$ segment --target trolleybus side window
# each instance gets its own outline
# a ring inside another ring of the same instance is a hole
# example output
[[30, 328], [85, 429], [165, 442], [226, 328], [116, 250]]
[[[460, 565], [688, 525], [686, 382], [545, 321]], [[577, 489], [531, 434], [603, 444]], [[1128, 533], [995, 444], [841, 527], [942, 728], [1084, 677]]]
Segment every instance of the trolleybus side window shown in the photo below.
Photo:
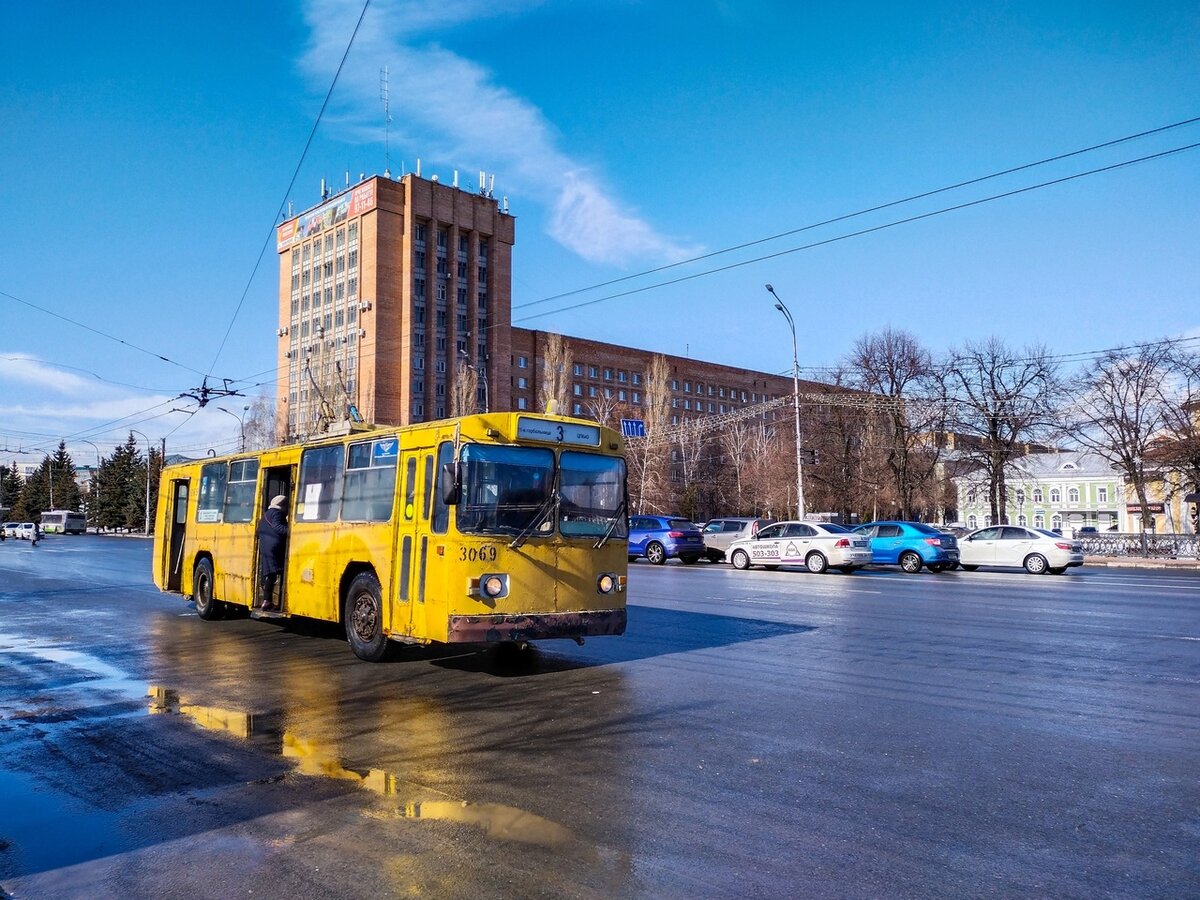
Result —
[[398, 440], [394, 437], [349, 445], [342, 503], [342, 520], [347, 521], [360, 521], [381, 522], [390, 520], [395, 494], [396, 471], [398, 456]]
[[404, 517], [410, 520], [415, 516], [415, 512], [416, 479], [417, 475], [417, 458], [414, 456], [408, 459], [406, 468], [405, 485]]
[[246, 523], [252, 521], [254, 509], [253, 505], [258, 473], [259, 463], [257, 459], [233, 461], [230, 465], [229, 477], [224, 504], [224, 522], [229, 523]]
[[209, 463], [201, 468], [200, 488], [197, 506], [196, 519], [197, 523], [215, 523], [220, 521], [224, 500], [227, 475], [227, 463]]
[[423, 518], [427, 520], [430, 516], [432, 493], [433, 495], [434, 469], [433, 455], [426, 455], [425, 459], [424, 474], [424, 491], [422, 507], [423, 507]]
[[[432, 530], [436, 533], [445, 533], [448, 527], [449, 515], [449, 508], [442, 498], [439, 490], [433, 490], [434, 511], [432, 518]], [[432, 472], [441, 472], [444, 466], [453, 461], [453, 444], [447, 441], [439, 445], [437, 463]], [[428, 473], [427, 480], [433, 478], [433, 473]]]
[[301, 460], [296, 520], [308, 522], [327, 522], [336, 520], [340, 504], [343, 463], [343, 445], [338, 445], [314, 448], [304, 451]]

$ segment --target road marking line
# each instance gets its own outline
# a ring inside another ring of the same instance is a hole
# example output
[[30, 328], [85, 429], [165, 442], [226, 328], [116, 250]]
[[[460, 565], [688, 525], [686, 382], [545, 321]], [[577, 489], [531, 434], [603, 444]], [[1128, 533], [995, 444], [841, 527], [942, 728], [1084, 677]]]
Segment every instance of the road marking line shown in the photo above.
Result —
[[1150, 637], [1158, 639], [1179, 640], [1200, 642], [1200, 637], [1173, 635], [1151, 635]]

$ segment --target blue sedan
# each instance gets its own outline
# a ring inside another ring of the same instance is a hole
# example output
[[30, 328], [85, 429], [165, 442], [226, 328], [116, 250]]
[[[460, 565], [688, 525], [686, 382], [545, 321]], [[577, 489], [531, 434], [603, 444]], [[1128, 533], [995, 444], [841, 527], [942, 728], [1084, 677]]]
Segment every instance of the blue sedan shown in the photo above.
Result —
[[855, 529], [856, 533], [869, 537], [873, 564], [898, 564], [906, 574], [917, 574], [923, 566], [934, 572], [957, 568], [959, 561], [959, 550], [956, 537], [923, 523], [902, 521], [885, 521], [862, 525]]

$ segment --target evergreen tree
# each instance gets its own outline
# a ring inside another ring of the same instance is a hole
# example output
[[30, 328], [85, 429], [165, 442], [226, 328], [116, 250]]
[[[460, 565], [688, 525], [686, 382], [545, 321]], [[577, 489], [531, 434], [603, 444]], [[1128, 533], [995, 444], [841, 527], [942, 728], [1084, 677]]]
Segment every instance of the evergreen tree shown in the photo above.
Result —
[[0, 507], [9, 510], [14, 510], [19, 500], [22, 487], [22, 479], [15, 464], [12, 466], [0, 465]]
[[82, 504], [82, 492], [76, 480], [75, 464], [66, 449], [65, 441], [61, 441], [53, 457], [49, 458], [51, 485], [51, 505], [45, 508], [74, 511], [80, 511]]
[[95, 481], [96, 503], [94, 525], [103, 528], [122, 529], [140, 526], [143, 494], [145, 483], [137, 480], [137, 471], [141, 463], [135, 438], [131, 432], [125, 444], [115, 448], [111, 456], [101, 460]]
[[14, 518], [20, 521], [38, 521], [41, 512], [50, 509], [51, 475], [50, 457], [46, 457], [35, 471], [25, 480], [17, 503], [14, 508]]

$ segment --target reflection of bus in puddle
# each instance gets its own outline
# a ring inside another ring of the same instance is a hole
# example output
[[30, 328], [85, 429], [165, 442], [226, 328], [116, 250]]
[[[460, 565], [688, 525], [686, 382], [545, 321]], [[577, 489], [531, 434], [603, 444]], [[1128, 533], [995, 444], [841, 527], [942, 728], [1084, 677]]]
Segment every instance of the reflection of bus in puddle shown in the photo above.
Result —
[[[148, 688], [148, 711], [152, 714], [180, 714], [207, 730], [227, 733], [244, 740], [256, 740], [292, 763], [299, 775], [350, 781], [382, 797], [398, 797], [430, 791], [384, 770], [371, 768], [364, 772], [345, 767], [330, 746], [289, 729], [278, 731], [262, 725], [256, 732], [254, 715], [243, 711], [193, 704], [173, 690], [153, 685]], [[495, 839], [555, 847], [575, 840], [572, 832], [564, 826], [524, 810], [505, 805], [441, 799], [431, 800], [406, 799], [393, 810], [367, 812], [368, 817], [380, 820], [413, 819], [444, 821], [473, 826]]]

